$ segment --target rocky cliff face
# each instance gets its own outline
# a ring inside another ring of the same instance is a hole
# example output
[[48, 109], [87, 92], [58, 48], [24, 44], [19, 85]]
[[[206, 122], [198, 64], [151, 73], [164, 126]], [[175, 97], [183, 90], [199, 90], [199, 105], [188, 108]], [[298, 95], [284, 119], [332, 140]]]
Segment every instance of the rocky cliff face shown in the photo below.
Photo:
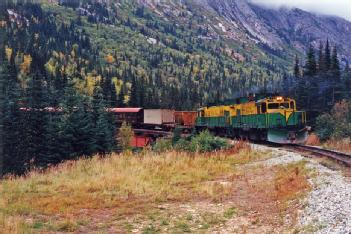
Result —
[[341, 18], [336, 17], [316, 15], [299, 9], [290, 9], [292, 10], [284, 9], [276, 10], [266, 9], [262, 7], [250, 4], [251, 8], [264, 24], [270, 31], [271, 35], [275, 35], [281, 39], [281, 42], [293, 46], [298, 49], [305, 49], [305, 46], [311, 43], [316, 47], [319, 45], [319, 41], [329, 39], [333, 45], [337, 45], [339, 51], [343, 58], [350, 60], [351, 58], [351, 23]]
[[329, 39], [332, 45], [336, 45], [340, 53], [340, 57], [345, 61], [351, 61], [351, 22], [338, 17], [318, 15], [298, 9], [269, 9], [262, 6], [251, 3], [247, 0], [169, 0], [171, 1], [140, 0], [140, 2], [161, 14], [165, 13], [166, 17], [173, 14], [180, 9], [185, 9], [191, 5], [192, 7], [193, 14], [200, 14], [204, 15], [206, 19], [203, 24], [214, 31], [220, 36], [245, 43], [255, 43], [271, 50], [284, 52], [288, 48], [303, 52], [310, 43], [317, 48], [320, 41], [325, 41]]

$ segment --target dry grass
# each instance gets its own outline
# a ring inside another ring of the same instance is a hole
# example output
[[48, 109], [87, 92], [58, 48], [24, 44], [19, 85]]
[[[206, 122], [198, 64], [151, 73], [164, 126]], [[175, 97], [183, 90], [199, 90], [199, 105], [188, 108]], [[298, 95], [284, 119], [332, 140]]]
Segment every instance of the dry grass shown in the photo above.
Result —
[[306, 170], [303, 163], [299, 163], [295, 164], [292, 164], [288, 167], [279, 167], [275, 177], [274, 181], [276, 192], [276, 196], [278, 200], [290, 200], [296, 196], [298, 196], [299, 192], [309, 188], [309, 185], [306, 179]]
[[0, 214], [0, 233], [9, 234], [26, 233], [30, 233], [30, 230], [26, 228], [26, 226], [24, 222], [23, 217], [17, 216], [11, 216], [7, 217], [2, 214], [1, 216]]
[[243, 210], [249, 213], [256, 212], [256, 214], [251, 217], [252, 221], [257, 219], [260, 225], [267, 225], [272, 227], [281, 228], [284, 224], [284, 220], [282, 219], [288, 212], [293, 220], [291, 220], [291, 225], [287, 228], [292, 228], [297, 221], [297, 214], [296, 209], [299, 199], [305, 195], [310, 190], [308, 179], [309, 174], [305, 167], [305, 162], [300, 162], [281, 166], [267, 167], [262, 165], [248, 170], [246, 167], [239, 170], [232, 182], [235, 183], [234, 190], [235, 191], [231, 200], [237, 202], [239, 210]]
[[322, 145], [325, 148], [332, 149], [343, 152], [351, 154], [351, 139], [349, 138], [344, 138], [346, 139], [338, 140], [334, 140], [336, 139], [329, 140]]
[[[136, 155], [127, 154], [119, 155], [114, 154], [105, 158], [97, 157], [71, 162], [67, 162], [52, 168], [43, 173], [33, 171], [24, 177], [14, 178], [9, 178], [0, 182], [0, 230], [5, 230], [4, 233], [28, 233], [40, 230], [50, 231], [71, 232], [82, 230], [86, 227], [96, 227], [94, 223], [102, 223], [107, 226], [113, 225], [109, 222], [122, 222], [126, 217], [143, 216], [163, 203], [180, 204], [202, 201], [217, 202], [227, 201], [247, 188], [252, 188], [249, 182], [242, 188], [238, 187], [243, 181], [255, 181], [257, 173], [248, 173], [238, 169], [241, 165], [267, 157], [261, 153], [252, 151], [247, 144], [242, 144], [228, 151], [222, 151], [211, 154], [191, 154], [176, 152], [170, 152], [162, 154], [156, 154], [147, 151]], [[295, 199], [294, 195], [305, 188], [305, 184], [302, 178], [303, 173], [296, 173], [295, 169], [288, 173], [284, 173], [285, 169], [274, 169], [268, 173], [265, 169], [261, 168], [258, 174], [270, 176], [272, 180], [266, 181], [273, 186], [268, 187], [262, 181], [255, 185], [261, 193], [261, 197], [269, 196], [272, 201]]]
[[313, 133], [309, 135], [306, 143], [308, 145], [315, 146], [319, 146], [321, 145], [320, 140], [318, 136], [315, 134]]
[[337, 139], [331, 139], [325, 142], [321, 143], [320, 139], [319, 138], [316, 134], [313, 133], [309, 135], [309, 136], [306, 143], [307, 145], [316, 146], [321, 146], [324, 148], [331, 149], [347, 153], [351, 153], [351, 138]]

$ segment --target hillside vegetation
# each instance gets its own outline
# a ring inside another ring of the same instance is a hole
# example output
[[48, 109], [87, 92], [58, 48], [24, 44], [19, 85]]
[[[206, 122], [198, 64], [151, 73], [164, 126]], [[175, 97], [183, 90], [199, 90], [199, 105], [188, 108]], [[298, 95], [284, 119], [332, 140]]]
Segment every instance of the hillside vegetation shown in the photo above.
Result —
[[75, 159], [83, 155], [90, 156], [97, 153], [104, 154], [116, 150], [116, 131], [113, 117], [103, 111], [105, 107], [141, 106], [148, 108], [160, 108], [193, 109], [205, 103], [221, 100], [231, 97], [252, 87], [267, 86], [270, 80], [280, 80], [280, 66], [276, 66], [272, 59], [253, 44], [240, 44], [220, 38], [208, 40], [205, 36], [214, 32], [207, 32], [200, 22], [204, 17], [190, 4], [187, 9], [182, 10], [184, 17], [179, 21], [175, 19], [171, 22], [134, 0], [132, 1], [120, 1], [114, 4], [92, 1], [79, 1], [81, 5], [74, 1], [43, 1], [39, 4], [31, 3], [15, 3], [1, 2], [0, 27], [0, 42], [1, 80], [4, 87], [2, 96], [4, 152], [2, 174], [11, 173], [23, 174], [33, 167], [41, 168], [67, 160]]
[[[337, 44], [322, 40], [316, 57], [313, 42], [307, 54], [306, 62], [299, 60], [301, 53], [292, 46], [286, 44], [279, 50], [264, 43], [239, 24], [235, 30], [227, 25], [228, 19], [239, 20], [231, 14], [227, 16], [228, 6], [222, 1], [218, 1], [218, 10], [211, 9], [195, 1], [172, 1], [168, 4], [155, 4], [149, 1], [132, 0], [108, 1], [83, 0], [79, 1], [54, 1], [44, 0], [39, 3], [1, 2], [0, 15], [0, 63], [2, 92], [0, 97], [1, 119], [4, 144], [4, 158], [0, 164], [1, 174], [12, 173], [23, 174], [33, 167], [40, 168], [85, 156], [110, 153], [117, 149], [116, 130], [113, 117], [104, 111], [106, 107], [141, 106], [145, 108], [168, 108], [194, 110], [198, 107], [244, 95], [250, 92], [272, 92], [277, 91], [297, 99], [298, 108], [307, 110], [312, 125], [317, 116], [330, 110], [334, 104], [343, 99], [350, 99], [350, 70], [344, 59], [340, 63]], [[234, 14], [236, 2], [231, 0]], [[294, 68], [293, 59], [296, 53], [296, 60]]]

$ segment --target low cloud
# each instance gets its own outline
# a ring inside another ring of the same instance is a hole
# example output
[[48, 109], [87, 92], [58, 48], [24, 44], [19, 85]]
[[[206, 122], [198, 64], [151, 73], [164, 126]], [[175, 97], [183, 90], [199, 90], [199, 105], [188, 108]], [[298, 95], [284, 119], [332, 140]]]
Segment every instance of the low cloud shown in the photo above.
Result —
[[266, 6], [266, 7], [277, 8], [284, 7], [295, 8], [299, 8], [304, 10], [322, 14], [339, 16], [351, 21], [351, 0], [250, 0], [251, 2]]

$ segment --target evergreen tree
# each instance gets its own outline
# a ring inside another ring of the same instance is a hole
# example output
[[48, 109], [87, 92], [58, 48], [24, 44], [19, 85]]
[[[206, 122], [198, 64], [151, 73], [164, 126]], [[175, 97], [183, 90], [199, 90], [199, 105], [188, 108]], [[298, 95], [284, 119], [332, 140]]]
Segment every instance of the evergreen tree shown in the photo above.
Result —
[[327, 40], [325, 48], [325, 70], [329, 70], [331, 66], [331, 54], [329, 40]]
[[105, 102], [109, 104], [110, 105], [112, 101], [112, 82], [110, 78], [109, 77], [105, 77], [104, 79], [103, 77], [102, 84], [102, 89], [103, 95]]
[[96, 152], [96, 145], [94, 137], [94, 125], [93, 121], [92, 110], [89, 100], [85, 97], [79, 96], [73, 87], [67, 87], [65, 95], [65, 101], [63, 106], [63, 110], [64, 120], [62, 131], [62, 146], [64, 150], [65, 159], [75, 159], [82, 156], [89, 156]]
[[307, 55], [307, 60], [306, 62], [304, 75], [307, 76], [311, 77], [315, 75], [316, 75], [317, 69], [316, 63], [315, 54], [313, 47], [310, 45]]
[[138, 107], [140, 102], [139, 101], [139, 97], [140, 93], [139, 92], [139, 88], [136, 81], [135, 77], [133, 75], [132, 80], [132, 84], [130, 96], [129, 106], [136, 107]]
[[41, 74], [37, 73], [34, 76], [29, 78], [30, 80], [29, 86], [26, 92], [26, 107], [28, 110], [23, 112], [24, 118], [24, 126], [23, 153], [24, 158], [28, 160], [37, 165], [41, 165], [43, 158], [45, 149], [44, 145], [46, 144], [45, 139], [46, 130], [47, 122], [47, 113], [44, 109], [47, 105], [47, 97], [45, 91]]
[[111, 98], [110, 105], [107, 106], [114, 108], [115, 106], [116, 108], [118, 103], [117, 102], [118, 97], [117, 99], [117, 94], [116, 89], [114, 83], [111, 83]]
[[342, 74], [342, 76], [343, 80], [347, 80], [351, 79], [351, 68], [349, 62], [346, 62], [344, 70]]
[[121, 86], [121, 88], [118, 96], [117, 105], [118, 103], [117, 107], [125, 107], [125, 103], [124, 101], [125, 97], [124, 86]]
[[329, 73], [331, 77], [330, 78], [330, 79], [332, 83], [332, 90], [333, 98], [332, 96], [333, 104], [333, 105], [337, 102], [341, 100], [344, 95], [342, 90], [343, 90], [342, 84], [340, 78], [341, 80], [341, 73], [339, 61], [337, 51], [336, 45], [333, 49], [331, 60], [330, 71]]
[[[4, 174], [5, 166], [5, 148], [6, 146], [4, 141], [5, 141], [6, 132], [5, 131], [5, 101], [6, 95], [5, 90], [6, 82], [9, 78], [6, 69], [6, 56], [5, 51], [6, 35], [6, 31], [5, 29], [0, 27], [0, 177]], [[6, 14], [5, 9], [7, 9], [7, 0], [6, 3], [0, 3], [0, 20], [4, 20]]]
[[5, 107], [4, 109], [5, 97], [5, 89], [4, 85], [6, 77], [6, 75], [4, 67], [5, 54], [3, 50], [3, 46], [4, 45], [0, 44], [0, 177], [3, 175], [4, 171], [4, 154], [5, 156], [4, 147], [4, 133], [5, 135], [4, 126], [4, 113]]
[[343, 72], [342, 77], [343, 85], [345, 93], [344, 94], [344, 98], [351, 98], [351, 69], [349, 63], [346, 63], [345, 68]]
[[22, 102], [21, 95], [21, 91], [18, 79], [17, 78], [17, 73], [14, 60], [14, 56], [11, 56], [9, 65], [5, 59], [3, 62], [5, 74], [4, 87], [4, 92], [1, 93], [4, 94], [3, 117], [3, 122], [4, 126], [3, 130], [4, 142], [4, 173], [22, 173], [25, 169], [25, 165], [29, 162], [25, 161], [28, 160], [24, 157], [24, 153], [26, 150], [26, 145], [23, 144], [24, 140], [24, 130], [28, 127], [24, 123], [24, 119], [23, 117], [25, 112], [20, 110], [20, 103]]
[[326, 63], [324, 53], [324, 49], [322, 41], [321, 40], [318, 52], [318, 70], [319, 72], [323, 72], [323, 71], [327, 70], [326, 67]]
[[296, 54], [295, 59], [294, 71], [294, 75], [296, 78], [300, 78], [301, 77], [300, 64], [299, 60], [297, 55]]
[[108, 113], [105, 108], [106, 106], [104, 101], [103, 96], [100, 90], [100, 87], [95, 87], [94, 91], [93, 104], [93, 120], [95, 125], [94, 130], [96, 148], [96, 152], [104, 154], [112, 151], [115, 145], [114, 134], [115, 134], [114, 121], [110, 118]]
[[333, 51], [331, 59], [331, 66], [330, 68], [332, 73], [333, 79], [334, 80], [339, 80], [341, 75], [340, 66], [338, 56], [336, 45], [333, 49]]

